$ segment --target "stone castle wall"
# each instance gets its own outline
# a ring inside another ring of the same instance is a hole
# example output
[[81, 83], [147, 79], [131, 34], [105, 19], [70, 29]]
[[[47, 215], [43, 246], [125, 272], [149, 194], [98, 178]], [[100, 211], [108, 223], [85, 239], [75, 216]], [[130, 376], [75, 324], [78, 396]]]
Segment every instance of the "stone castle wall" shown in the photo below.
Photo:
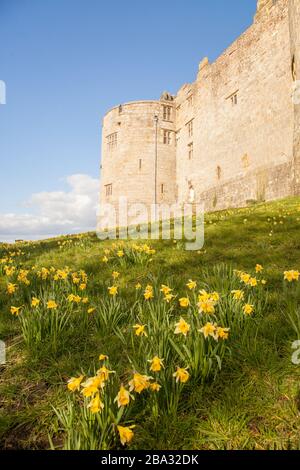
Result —
[[[259, 0], [257, 13], [253, 24], [211, 65], [206, 58], [200, 64], [197, 78], [194, 83], [184, 85], [173, 99], [166, 95], [159, 101], [129, 103], [111, 110], [104, 118], [103, 129], [101, 187], [101, 201], [117, 203], [119, 196], [126, 195], [130, 202], [139, 202], [149, 205], [155, 201], [168, 203], [188, 201], [190, 186], [194, 188], [196, 201], [205, 203], [206, 210], [214, 210], [245, 205], [254, 200], [258, 201], [275, 199], [295, 193], [295, 182], [299, 173], [299, 194], [300, 190], [300, 127], [299, 107], [295, 106], [292, 99], [293, 74], [292, 69], [293, 60], [300, 80], [299, 13], [300, 0]], [[118, 133], [118, 142], [113, 150], [109, 149], [108, 138], [112, 133]], [[171, 108], [169, 119], [165, 120], [164, 109], [165, 105]], [[107, 195], [107, 184], [112, 184], [112, 195]], [[155, 162], [157, 156], [157, 183], [155, 188]], [[170, 139], [165, 139], [164, 130], [170, 131]], [[158, 116], [157, 133], [154, 115]]]

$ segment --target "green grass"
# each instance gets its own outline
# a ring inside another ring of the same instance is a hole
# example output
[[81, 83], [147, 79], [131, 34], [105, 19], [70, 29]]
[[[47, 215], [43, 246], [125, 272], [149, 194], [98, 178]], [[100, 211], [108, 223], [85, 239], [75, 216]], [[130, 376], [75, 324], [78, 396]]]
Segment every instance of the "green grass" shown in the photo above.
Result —
[[[7, 278], [0, 270], [0, 338], [7, 344], [7, 364], [0, 367], [0, 449], [49, 449], [49, 436], [55, 448], [61, 448], [65, 438], [53, 408], [63, 409], [69, 394], [66, 390], [66, 380], [82, 371], [91, 372], [98, 366], [97, 360], [100, 352], [109, 354], [111, 367], [121, 375], [129, 373], [128, 357], [136, 351], [134, 344], [123, 345], [122, 335], [127, 327], [131, 328], [137, 313], [134, 304], [136, 296], [135, 284], [170, 285], [179, 296], [185, 295], [187, 280], [193, 279], [220, 293], [230, 292], [233, 281], [231, 270], [236, 269], [253, 273], [256, 263], [264, 265], [263, 277], [268, 281], [263, 293], [256, 294], [260, 312], [231, 334], [227, 343], [230, 348], [216, 377], [203, 383], [192, 380], [183, 388], [175, 414], [160, 412], [159, 421], [154, 421], [147, 398], [137, 399], [129, 418], [137, 424], [131, 449], [300, 449], [300, 367], [291, 362], [293, 340], [300, 339], [299, 303], [300, 297], [298, 283], [289, 284], [283, 281], [283, 271], [300, 268], [300, 198], [291, 198], [281, 201], [253, 206], [245, 209], [225, 211], [206, 215], [204, 248], [198, 252], [185, 251], [182, 242], [166, 241], [149, 241], [156, 252], [148, 264], [134, 259], [120, 265], [117, 259], [106, 264], [101, 261], [105, 249], [112, 247], [113, 241], [100, 242], [93, 233], [13, 246], [0, 245], [0, 258], [19, 249], [24, 253], [16, 257], [15, 264], [24, 269], [31, 266], [63, 268], [67, 266], [73, 271], [84, 269], [88, 276], [87, 295], [100, 316], [97, 321], [80, 322], [80, 313], [74, 313], [73, 320], [53, 348], [46, 337], [40, 345], [33, 348], [24, 341], [19, 320], [10, 314], [10, 305], [28, 303], [33, 291], [37, 296], [57, 294], [58, 301], [63, 292], [50, 285], [46, 289], [40, 284], [25, 287], [22, 296], [10, 299], [6, 292]], [[100, 306], [112, 281], [112, 270], [120, 271], [119, 289], [121, 306], [114, 308], [115, 320], [109, 322], [112, 312]], [[174, 314], [176, 318], [182, 313], [176, 304]], [[137, 362], [141, 360], [141, 350], [135, 354]], [[57, 241], [68, 242], [60, 248]]]

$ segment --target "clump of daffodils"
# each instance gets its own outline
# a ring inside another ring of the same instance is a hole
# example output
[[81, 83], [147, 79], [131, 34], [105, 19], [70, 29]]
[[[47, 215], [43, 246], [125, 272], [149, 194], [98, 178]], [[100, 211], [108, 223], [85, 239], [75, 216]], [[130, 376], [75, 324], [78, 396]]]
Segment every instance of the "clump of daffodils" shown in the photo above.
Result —
[[215, 313], [215, 307], [218, 302], [220, 298], [219, 294], [216, 292], [209, 293], [204, 290], [201, 290], [198, 296], [198, 301], [197, 305], [200, 313], [209, 314], [211, 315]]

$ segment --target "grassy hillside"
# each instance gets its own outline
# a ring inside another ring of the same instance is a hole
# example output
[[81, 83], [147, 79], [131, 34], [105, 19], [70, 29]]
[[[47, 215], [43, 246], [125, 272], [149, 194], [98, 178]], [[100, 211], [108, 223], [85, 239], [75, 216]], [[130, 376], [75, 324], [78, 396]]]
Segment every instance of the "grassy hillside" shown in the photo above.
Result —
[[205, 246], [200, 252], [185, 251], [183, 242], [161, 241], [115, 243], [111, 241], [101, 242], [92, 234], [14, 245], [0, 245], [0, 337], [7, 345], [7, 363], [0, 367], [0, 449], [122, 448], [122, 444], [134, 449], [300, 449], [300, 366], [292, 363], [292, 343], [300, 337], [300, 318], [298, 310], [300, 291], [297, 271], [300, 267], [300, 199], [292, 198], [278, 202], [206, 215]]

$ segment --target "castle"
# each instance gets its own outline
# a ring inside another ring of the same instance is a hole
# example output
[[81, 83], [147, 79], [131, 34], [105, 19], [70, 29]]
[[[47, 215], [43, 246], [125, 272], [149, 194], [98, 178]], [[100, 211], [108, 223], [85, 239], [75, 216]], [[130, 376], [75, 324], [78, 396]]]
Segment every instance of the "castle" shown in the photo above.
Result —
[[183, 85], [175, 97], [165, 92], [159, 100], [130, 102], [111, 109], [104, 117], [102, 135], [101, 201], [117, 205], [120, 196], [126, 196], [129, 203], [158, 204], [186, 203], [192, 197], [193, 201], [204, 203], [205, 211], [244, 206], [254, 201], [262, 201], [300, 194], [300, 93], [293, 92], [300, 79], [300, 0], [258, 0], [257, 11], [252, 25], [213, 63], [206, 58], [201, 61], [195, 82]]

